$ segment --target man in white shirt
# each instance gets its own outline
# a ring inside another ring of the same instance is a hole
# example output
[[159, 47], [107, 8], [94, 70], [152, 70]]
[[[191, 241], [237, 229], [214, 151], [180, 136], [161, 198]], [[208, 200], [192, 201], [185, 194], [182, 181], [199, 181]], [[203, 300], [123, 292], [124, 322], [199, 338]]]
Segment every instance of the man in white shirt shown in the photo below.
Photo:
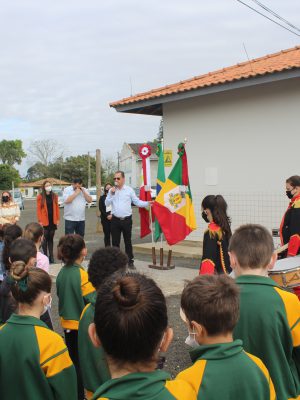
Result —
[[80, 235], [84, 238], [85, 228], [85, 215], [86, 203], [92, 203], [92, 198], [89, 194], [88, 190], [82, 187], [82, 178], [75, 178], [72, 185], [65, 188], [63, 193], [64, 205], [65, 232], [65, 234], [71, 234], [75, 233]]
[[125, 175], [123, 171], [117, 171], [114, 176], [114, 186], [109, 190], [105, 202], [106, 207], [111, 206], [111, 210], [112, 216], [111, 225], [112, 245], [115, 247], [120, 247], [121, 233], [123, 233], [124, 242], [125, 246], [125, 250], [129, 260], [128, 265], [129, 267], [134, 269], [134, 261], [131, 238], [132, 226], [132, 203], [139, 207], [144, 208], [149, 206], [151, 202], [139, 200], [134, 191], [131, 187], [125, 185]]

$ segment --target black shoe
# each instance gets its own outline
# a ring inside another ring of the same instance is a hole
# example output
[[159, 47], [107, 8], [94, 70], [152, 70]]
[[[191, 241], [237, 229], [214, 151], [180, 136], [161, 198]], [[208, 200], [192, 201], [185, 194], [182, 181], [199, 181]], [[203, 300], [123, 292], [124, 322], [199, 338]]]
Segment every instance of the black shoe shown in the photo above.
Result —
[[128, 268], [132, 270], [136, 270], [136, 266], [135, 268], [134, 263], [135, 262], [131, 261], [128, 263]]
[[49, 262], [50, 264], [54, 264], [55, 263], [54, 258], [49, 258]]

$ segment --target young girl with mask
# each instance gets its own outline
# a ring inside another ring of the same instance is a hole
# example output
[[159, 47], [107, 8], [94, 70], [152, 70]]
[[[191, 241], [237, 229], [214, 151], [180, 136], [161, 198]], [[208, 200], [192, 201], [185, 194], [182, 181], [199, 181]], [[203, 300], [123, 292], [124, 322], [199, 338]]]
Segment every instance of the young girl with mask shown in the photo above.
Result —
[[205, 231], [203, 241], [203, 252], [202, 259], [199, 271], [199, 274], [228, 274], [231, 272], [229, 256], [228, 255], [228, 248], [229, 240], [231, 236], [230, 219], [227, 214], [227, 204], [222, 195], [207, 195], [202, 202], [202, 217], [208, 224], [208, 229]]
[[108, 193], [112, 186], [110, 183], [106, 183], [104, 189], [104, 194], [100, 197], [99, 202], [99, 206], [101, 222], [103, 228], [104, 238], [104, 243], [105, 247], [111, 246], [111, 221], [112, 217], [111, 210], [111, 206], [107, 207], [105, 205], [105, 201]]
[[80, 235], [74, 234], [69, 234], [60, 239], [58, 246], [58, 258], [61, 258], [64, 264], [57, 277], [56, 282], [57, 293], [59, 300], [58, 305], [62, 328], [64, 329], [66, 343], [72, 360], [76, 369], [78, 385], [78, 400], [84, 400], [84, 390], [80, 370], [78, 351], [78, 334], [79, 322], [81, 314], [86, 305], [94, 300], [96, 295], [95, 289], [89, 281], [87, 272], [82, 266], [83, 261], [87, 253], [86, 246], [84, 240]]
[[[76, 395], [76, 377], [75, 370], [63, 340], [59, 335], [48, 329], [46, 325], [40, 320], [40, 316], [51, 302], [51, 278], [45, 271], [32, 267], [36, 258], [30, 253], [33, 243], [25, 239], [21, 239], [15, 242], [18, 246], [22, 244], [23, 254], [21, 248], [17, 249], [20, 257], [16, 257], [15, 250], [12, 245], [12, 261], [10, 270], [11, 292], [17, 306], [18, 313], [11, 316], [4, 325], [0, 327], [0, 399], [38, 399], [51, 400], [74, 399]], [[15, 367], [10, 366], [13, 358]]]
[[3, 192], [1, 197], [0, 212], [0, 223], [3, 224], [9, 223], [11, 224], [15, 224], [19, 221], [20, 217], [20, 210], [19, 205], [14, 202], [11, 193], [7, 191]]
[[53, 240], [58, 224], [59, 226], [60, 212], [58, 202], [58, 197], [52, 190], [52, 186], [51, 182], [46, 180], [43, 184], [42, 188], [42, 192], [37, 197], [37, 213], [38, 221], [44, 229], [44, 239], [42, 244], [44, 255], [49, 255], [49, 259], [50, 263], [54, 263], [53, 246]]
[[105, 282], [99, 289], [95, 309], [94, 324], [90, 325], [89, 330], [90, 338], [96, 347], [102, 346], [106, 354], [108, 365], [112, 378], [98, 388], [94, 395], [93, 399], [144, 400], [173, 400], [177, 399], [184, 400], [196, 400], [196, 394], [190, 385], [183, 381], [177, 380], [171, 381], [168, 373], [156, 369], [160, 351], [166, 352], [173, 338], [173, 331], [168, 326], [168, 321], [166, 301], [162, 292], [153, 280], [143, 275], [127, 273], [115, 276]]

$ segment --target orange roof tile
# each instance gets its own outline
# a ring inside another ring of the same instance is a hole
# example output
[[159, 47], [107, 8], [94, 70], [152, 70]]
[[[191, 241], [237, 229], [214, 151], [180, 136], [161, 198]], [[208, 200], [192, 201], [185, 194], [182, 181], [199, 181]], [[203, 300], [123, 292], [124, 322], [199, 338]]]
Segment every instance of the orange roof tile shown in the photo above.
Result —
[[295, 48], [287, 49], [273, 54], [258, 58], [232, 66], [218, 70], [173, 84], [158, 88], [110, 103], [110, 107], [115, 107], [135, 103], [142, 101], [158, 98], [181, 92], [185, 92], [210, 86], [233, 82], [238, 80], [261, 76], [295, 68], [300, 68], [300, 46], [296, 46]]

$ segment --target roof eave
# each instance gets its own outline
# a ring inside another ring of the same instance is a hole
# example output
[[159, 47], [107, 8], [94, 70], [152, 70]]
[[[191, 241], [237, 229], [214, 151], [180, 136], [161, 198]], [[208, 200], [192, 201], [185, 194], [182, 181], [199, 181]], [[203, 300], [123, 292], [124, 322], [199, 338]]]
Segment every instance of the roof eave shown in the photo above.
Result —
[[111, 105], [116, 111], [120, 112], [153, 115], [163, 115], [162, 108], [163, 104], [171, 102], [184, 100], [196, 97], [232, 90], [244, 88], [252, 86], [265, 84], [289, 79], [298, 78], [300, 77], [300, 68], [291, 68], [291, 69], [279, 72], [269, 73], [256, 77], [237, 80], [227, 83], [214, 85], [202, 88], [172, 94], [127, 104], [115, 105]]

